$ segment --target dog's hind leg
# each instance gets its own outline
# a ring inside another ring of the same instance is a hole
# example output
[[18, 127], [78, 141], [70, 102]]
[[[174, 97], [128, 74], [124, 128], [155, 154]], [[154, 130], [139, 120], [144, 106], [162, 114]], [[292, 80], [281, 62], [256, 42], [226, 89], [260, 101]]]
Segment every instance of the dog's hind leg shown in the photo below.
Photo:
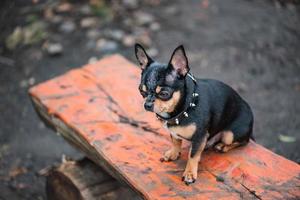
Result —
[[215, 149], [220, 152], [226, 152], [234, 148], [247, 144], [249, 140], [252, 135], [253, 123], [253, 118], [252, 113], [247, 110], [243, 110], [237, 119], [234, 120], [231, 125], [230, 125], [223, 131], [222, 132], [222, 137], [219, 143], [214, 146]]
[[220, 141], [221, 141], [222, 136], [222, 132], [220, 132], [218, 133], [208, 140], [205, 147], [205, 150], [210, 148], [212, 147]]
[[234, 135], [233, 132], [228, 130], [229, 131], [224, 131], [220, 132], [220, 142], [215, 145], [214, 148], [216, 150], [219, 152], [226, 152], [235, 147], [238, 146], [238, 143], [233, 143], [234, 139]]

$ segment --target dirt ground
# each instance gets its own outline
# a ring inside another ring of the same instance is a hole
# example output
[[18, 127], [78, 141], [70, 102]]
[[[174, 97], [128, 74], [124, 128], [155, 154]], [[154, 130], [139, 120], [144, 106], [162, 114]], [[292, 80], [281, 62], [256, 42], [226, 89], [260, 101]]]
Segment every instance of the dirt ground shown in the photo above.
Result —
[[[82, 156], [52, 131], [46, 128], [37, 116], [27, 95], [27, 91], [30, 86], [52, 78], [69, 70], [83, 65], [107, 54], [118, 53], [135, 62], [132, 44], [136, 40], [149, 47], [152, 55], [161, 61], [168, 61], [172, 50], [179, 44], [184, 44], [188, 55], [192, 72], [199, 77], [219, 79], [235, 88], [251, 104], [255, 117], [254, 134], [257, 142], [267, 148], [296, 162], [300, 163], [299, 135], [300, 121], [300, 6], [296, 3], [281, 4], [277, 1], [265, 0], [198, 0], [188, 1], [178, 0], [170, 1], [150, 0], [139, 3], [133, 0], [119, 6], [114, 3], [112, 11], [105, 7], [93, 12], [87, 9], [88, 1], [72, 0], [69, 5], [60, 6], [60, 0], [51, 5], [48, 1], [2, 1], [0, 5], [0, 152], [0, 200], [29, 199], [46, 199], [45, 190], [45, 178], [39, 175], [40, 170], [55, 163], [59, 163], [63, 154], [76, 158]], [[47, 26], [41, 29], [48, 34], [35, 42], [21, 43], [10, 50], [7, 46], [7, 37], [18, 27], [23, 27], [38, 21]], [[64, 48], [52, 53], [50, 46], [54, 43]], [[100, 22], [91, 20], [95, 15]], [[47, 10], [52, 5], [54, 12]]]

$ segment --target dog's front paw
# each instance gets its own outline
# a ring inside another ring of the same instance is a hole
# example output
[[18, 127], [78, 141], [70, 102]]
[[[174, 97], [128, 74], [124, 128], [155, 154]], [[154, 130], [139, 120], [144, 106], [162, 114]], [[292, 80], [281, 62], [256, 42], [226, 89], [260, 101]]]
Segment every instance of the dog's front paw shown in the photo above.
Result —
[[183, 174], [182, 181], [184, 181], [186, 185], [189, 185], [195, 182], [197, 177], [197, 172], [192, 172], [191, 170], [187, 170], [187, 168]]
[[174, 148], [171, 148], [171, 149], [165, 152], [163, 156], [160, 160], [161, 162], [165, 162], [177, 160], [180, 156], [181, 152]]
[[188, 160], [188, 162], [182, 177], [182, 181], [184, 181], [186, 185], [189, 185], [195, 182], [197, 178], [198, 165], [198, 161]]

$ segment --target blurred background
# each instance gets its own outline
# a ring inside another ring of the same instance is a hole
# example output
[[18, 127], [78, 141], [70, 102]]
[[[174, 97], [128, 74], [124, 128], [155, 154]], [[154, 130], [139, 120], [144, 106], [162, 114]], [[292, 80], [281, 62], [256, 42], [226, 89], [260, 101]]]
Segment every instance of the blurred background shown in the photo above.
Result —
[[148, 48], [148, 54], [162, 62], [167, 62], [173, 49], [180, 44], [185, 45], [192, 72], [199, 77], [220, 79], [234, 88], [251, 104], [255, 117], [254, 134], [258, 143], [279, 154], [300, 163], [300, 103], [300, 6], [298, 0], [188, 0], [146, 0], [142, 1], [130, 0], [1, 0], [0, 7], [0, 152], [0, 200], [29, 199], [45, 199], [45, 179], [42, 175], [44, 169], [55, 163], [59, 163], [63, 154], [76, 158], [82, 155], [71, 147], [51, 130], [47, 129], [38, 118], [27, 95], [28, 87], [52, 78], [69, 70], [97, 60], [108, 54], [119, 53], [135, 63], [133, 48], [134, 42], [139, 42]]

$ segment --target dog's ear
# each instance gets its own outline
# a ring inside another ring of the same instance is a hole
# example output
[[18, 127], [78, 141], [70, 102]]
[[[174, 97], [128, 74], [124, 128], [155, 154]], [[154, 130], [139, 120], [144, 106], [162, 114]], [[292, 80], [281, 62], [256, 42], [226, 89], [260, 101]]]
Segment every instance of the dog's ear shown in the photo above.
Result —
[[[176, 75], [180, 78], [184, 78], [187, 74], [189, 71], [188, 61], [187, 59], [183, 45], [179, 45], [174, 51], [169, 62], [169, 68], [171, 71], [171, 73], [173, 76]], [[174, 78], [176, 77], [172, 77]]]
[[144, 48], [139, 44], [135, 44], [135, 54], [138, 61], [140, 65], [142, 70], [145, 70], [148, 65], [152, 62], [153, 62], [152, 60], [147, 54]]

